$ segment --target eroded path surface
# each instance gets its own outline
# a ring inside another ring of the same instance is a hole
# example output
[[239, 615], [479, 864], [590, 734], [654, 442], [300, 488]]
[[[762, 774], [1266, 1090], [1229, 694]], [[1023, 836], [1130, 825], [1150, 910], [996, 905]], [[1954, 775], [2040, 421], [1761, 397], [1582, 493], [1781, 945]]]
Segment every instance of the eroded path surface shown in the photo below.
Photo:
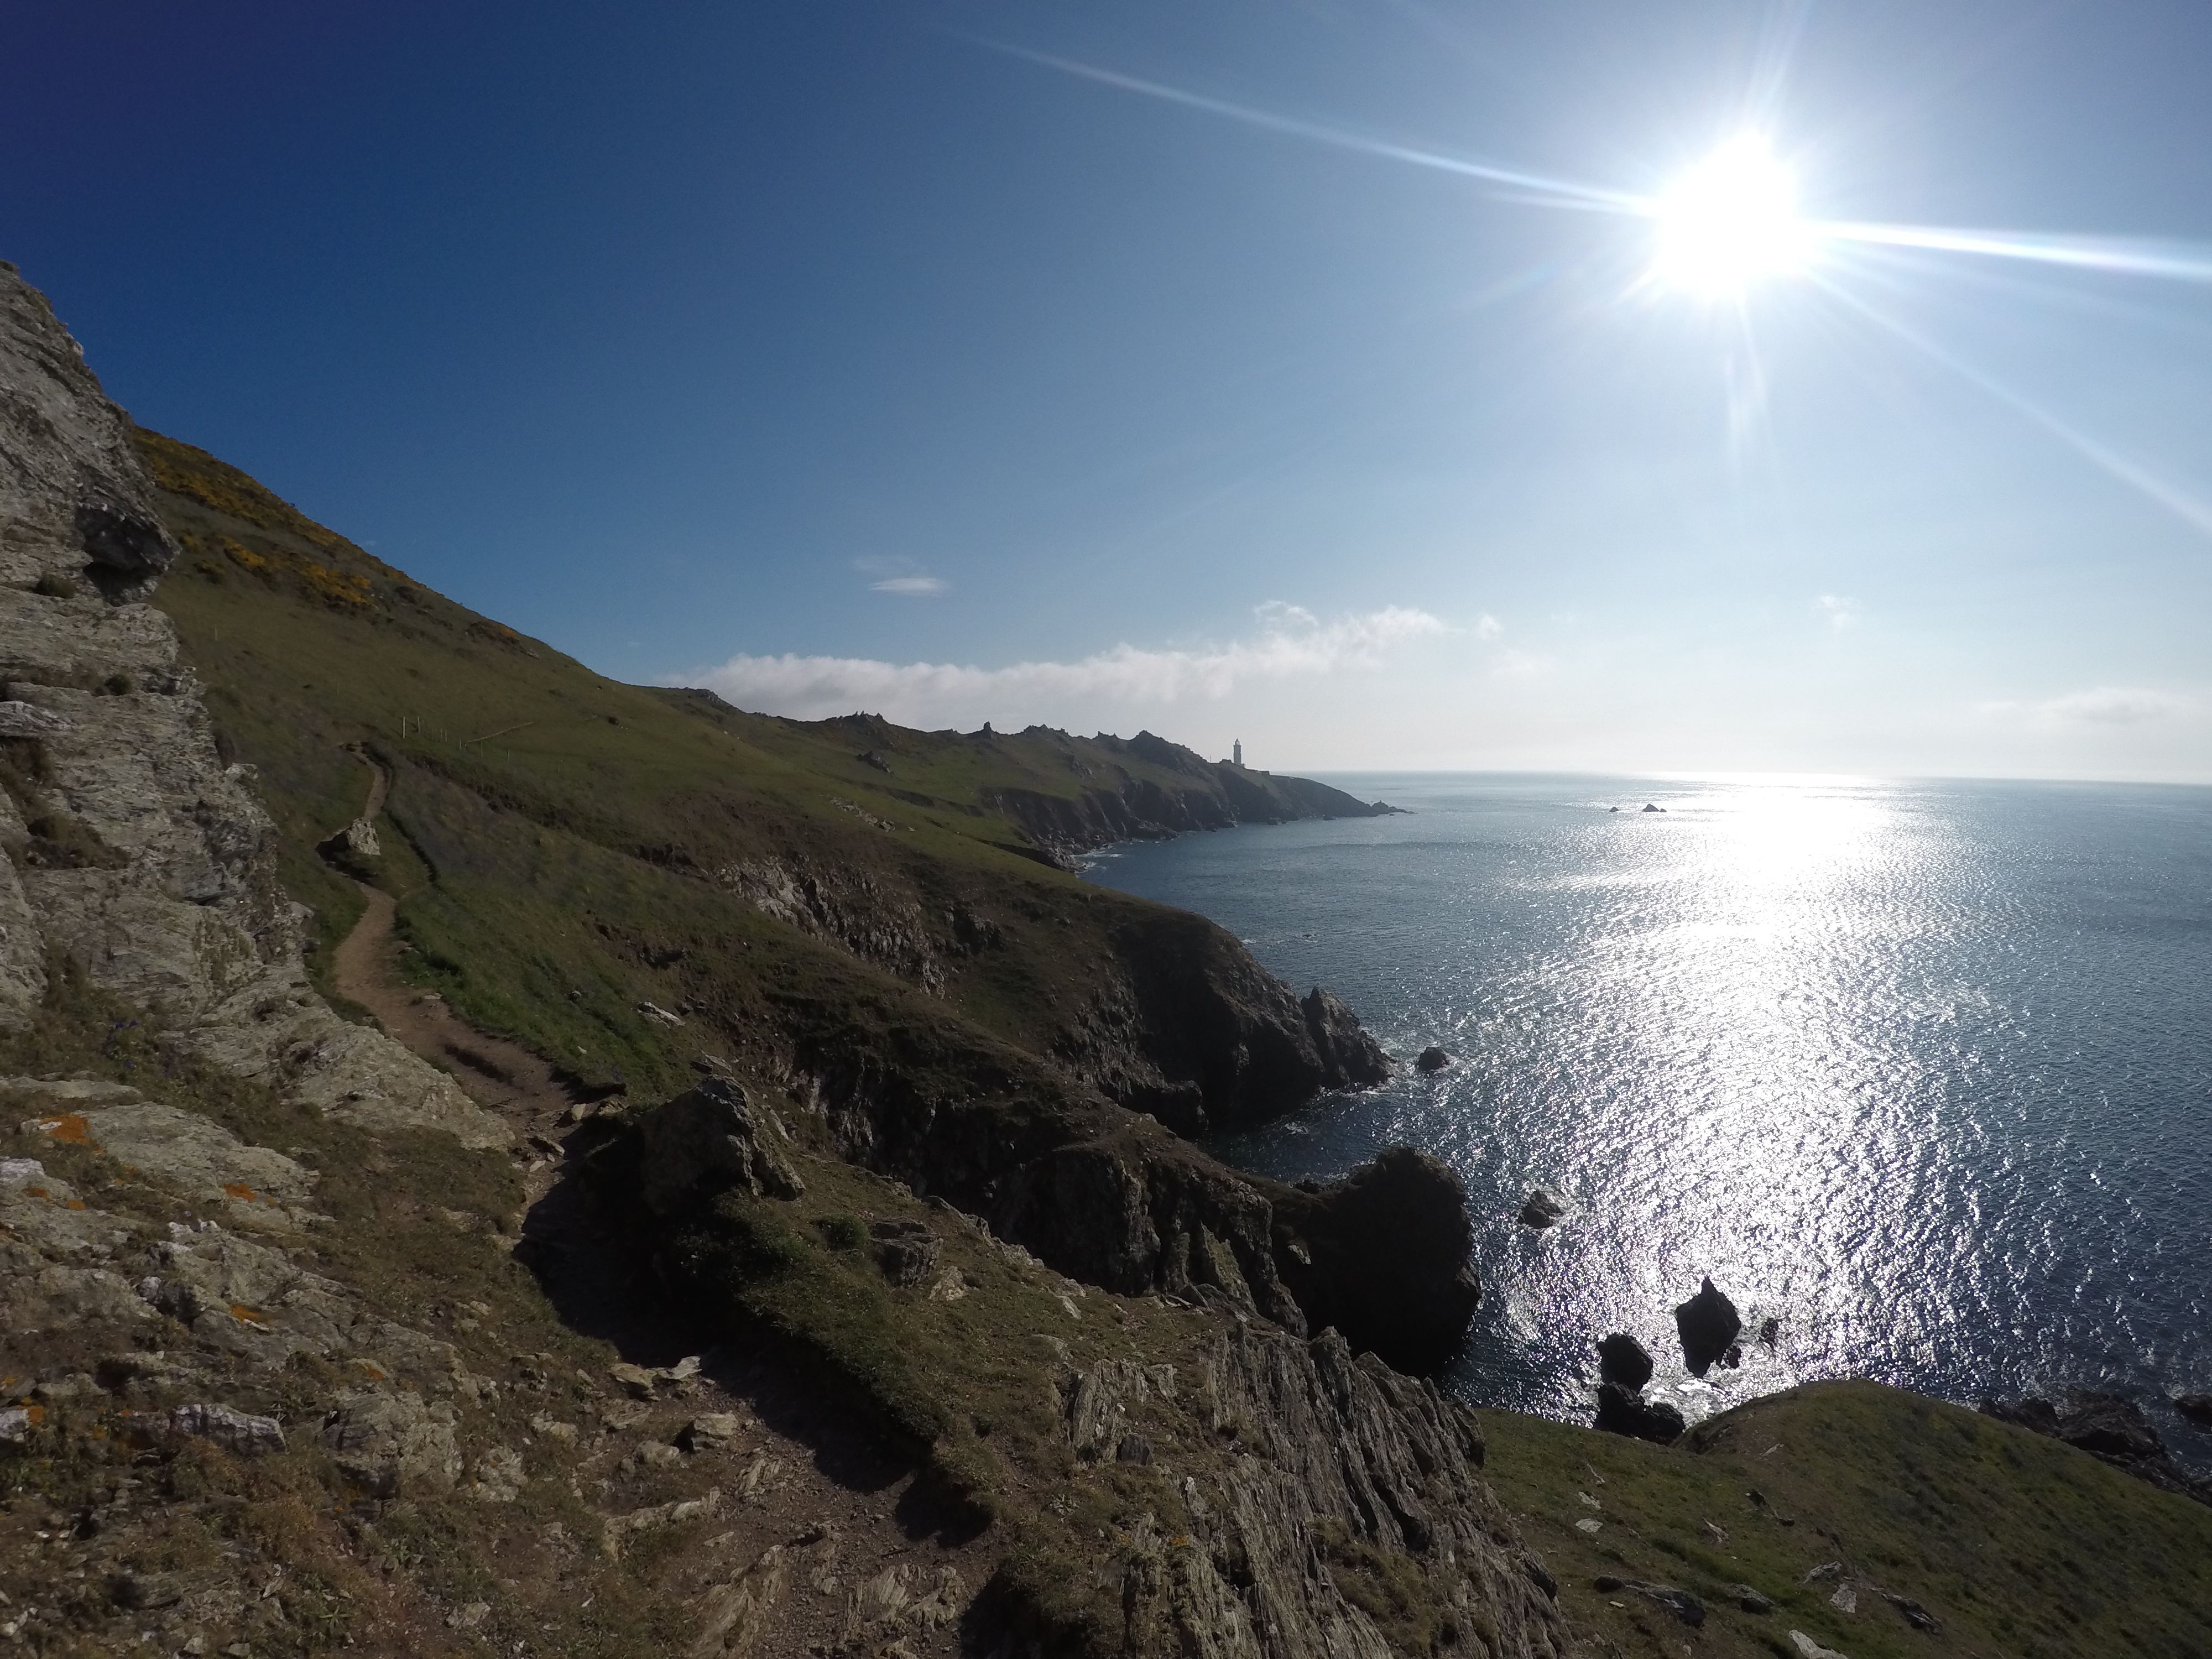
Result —
[[[975, 1650], [968, 1615], [1006, 1540], [948, 1531], [908, 1458], [773, 1356], [722, 1343], [670, 1303], [644, 1263], [607, 1231], [576, 1183], [563, 1177], [567, 1139], [596, 1108], [541, 1057], [512, 1042], [473, 1030], [439, 998], [407, 987], [399, 971], [394, 896], [360, 883], [367, 909], [333, 956], [334, 988], [370, 1012], [388, 1034], [451, 1073], [468, 1094], [515, 1129], [528, 1203], [515, 1248], [571, 1328], [610, 1342], [623, 1363], [599, 1382], [617, 1397], [598, 1411], [598, 1431], [573, 1441], [577, 1491], [609, 1516], [611, 1540], [633, 1527], [657, 1531], [672, 1519], [713, 1520], [707, 1536], [654, 1561], [655, 1589], [693, 1610], [701, 1631], [689, 1659], [759, 1655], [949, 1656]], [[366, 761], [374, 774], [363, 814], [372, 823], [386, 805], [388, 776]]]

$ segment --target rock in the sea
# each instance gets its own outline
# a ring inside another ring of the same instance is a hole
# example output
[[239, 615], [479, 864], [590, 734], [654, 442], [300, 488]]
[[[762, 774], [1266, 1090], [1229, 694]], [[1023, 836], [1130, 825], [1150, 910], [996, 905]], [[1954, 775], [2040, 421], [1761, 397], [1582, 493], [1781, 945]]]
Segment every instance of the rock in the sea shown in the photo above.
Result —
[[1278, 1270], [1315, 1332], [1334, 1327], [1358, 1351], [1372, 1351], [1397, 1369], [1418, 1374], [1438, 1369], [1457, 1351], [1480, 1297], [1480, 1281], [1469, 1259], [1472, 1242], [1463, 1184], [1451, 1170], [1428, 1153], [1394, 1147], [1342, 1180], [1316, 1192], [1281, 1188], [1275, 1202], [1275, 1243]]
[[1416, 1061], [1417, 1070], [1425, 1073], [1431, 1073], [1445, 1069], [1453, 1064], [1453, 1057], [1440, 1047], [1432, 1045], [1422, 1050]]
[[2172, 1403], [2183, 1416], [2201, 1425], [2212, 1427], [2212, 1394], [2180, 1394], [2173, 1396]]
[[1668, 1445], [1681, 1437], [1686, 1426], [1680, 1412], [1668, 1404], [1648, 1401], [1620, 1383], [1607, 1382], [1600, 1387], [1595, 1426], [1601, 1431]]
[[1674, 1316], [1687, 1366], [1694, 1375], [1702, 1376], [1735, 1342], [1741, 1329], [1741, 1320], [1733, 1302], [1714, 1286], [1709, 1275], [1704, 1278], [1699, 1292], [1674, 1310]]
[[1540, 1231], [1555, 1224], [1567, 1212], [1569, 1206], [1564, 1195], [1553, 1188], [1540, 1185], [1531, 1192], [1519, 1212], [1519, 1220], [1523, 1224]]
[[642, 1197], [655, 1214], [668, 1215], [696, 1200], [732, 1186], [741, 1186], [755, 1194], [792, 1200], [804, 1194], [804, 1183], [775, 1142], [774, 1130], [751, 1108], [742, 1089], [718, 1077], [708, 1077], [644, 1119], [640, 1126], [641, 1156], [640, 1172]]
[[1357, 1016], [1338, 995], [1317, 985], [1300, 1004], [1308, 1030], [1327, 1074], [1353, 1088], [1372, 1088], [1389, 1080], [1390, 1061], [1373, 1038], [1362, 1028]]
[[1626, 1334], [1614, 1332], [1595, 1344], [1600, 1360], [1601, 1381], [1620, 1384], [1633, 1393], [1640, 1391], [1650, 1381], [1654, 1370], [1654, 1358], [1638, 1340]]

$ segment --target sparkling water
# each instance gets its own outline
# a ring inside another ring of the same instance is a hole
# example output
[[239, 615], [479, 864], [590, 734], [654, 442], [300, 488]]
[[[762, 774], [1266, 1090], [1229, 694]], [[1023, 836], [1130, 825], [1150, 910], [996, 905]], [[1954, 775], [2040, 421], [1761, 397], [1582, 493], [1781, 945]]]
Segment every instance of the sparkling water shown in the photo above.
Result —
[[[2212, 1462], [2212, 1437], [2169, 1409], [2166, 1394], [2212, 1390], [2212, 792], [2185, 787], [1759, 778], [1697, 781], [1426, 774], [1331, 778], [1355, 793], [1411, 809], [1411, 816], [1249, 828], [1109, 849], [1091, 878], [1212, 916], [1295, 986], [1336, 988], [1401, 1063], [1395, 1081], [1216, 1144], [1230, 1162], [1283, 1177], [1338, 1174], [1392, 1143], [1423, 1146], [1455, 1166], [1470, 1189], [1484, 1300], [1449, 1385], [1474, 1401], [1587, 1420], [1601, 1334], [1632, 1332], [1660, 1362], [1652, 1393], [1695, 1417], [1809, 1378], [1861, 1375], [1957, 1401], [2088, 1386], [2136, 1396], [2179, 1457]], [[1741, 1366], [1688, 1375], [1671, 1314], [1709, 1273], [1744, 1316]], [[1566, 1218], [1540, 1233], [1515, 1220], [1539, 1182], [1567, 1195]], [[1409, 1063], [1431, 1043], [1455, 1058], [1432, 1076]]]

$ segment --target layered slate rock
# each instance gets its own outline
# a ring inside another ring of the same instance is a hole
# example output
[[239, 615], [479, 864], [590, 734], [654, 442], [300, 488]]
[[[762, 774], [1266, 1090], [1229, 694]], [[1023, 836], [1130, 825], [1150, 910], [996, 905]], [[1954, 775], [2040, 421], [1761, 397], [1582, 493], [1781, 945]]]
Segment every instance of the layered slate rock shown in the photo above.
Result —
[[[1084, 1460], [1114, 1460], [1127, 1443], [1226, 1447], [1225, 1455], [1168, 1461], [1161, 1510], [1141, 1516], [1118, 1548], [1123, 1593], [1121, 1651], [1251, 1656], [1251, 1659], [1385, 1659], [1419, 1634], [1444, 1651], [1492, 1652], [1541, 1659], [1573, 1651], [1541, 1564], [1528, 1554], [1480, 1474], [1485, 1449], [1474, 1413], [1428, 1383], [1399, 1376], [1371, 1355], [1358, 1358], [1334, 1334], [1307, 1341], [1257, 1328], [1231, 1327], [1215, 1342], [1197, 1377], [1177, 1377], [1171, 1368], [1108, 1360], [1065, 1381], [1070, 1448]], [[1390, 1632], [1377, 1623], [1383, 1605], [1360, 1576], [1395, 1565], [1397, 1598]]]
[[222, 762], [192, 672], [180, 664], [173, 624], [142, 601], [176, 550], [155, 514], [126, 417], [110, 402], [42, 296], [0, 265], [0, 693], [11, 712], [0, 730], [0, 1028], [27, 1024], [46, 990], [46, 963], [65, 959], [94, 986], [152, 1014], [184, 1051], [234, 1074], [267, 1080], [291, 1099], [372, 1130], [432, 1127], [479, 1146], [503, 1143], [507, 1133], [445, 1077], [380, 1032], [339, 1020], [312, 988], [304, 966], [302, 916], [276, 880], [271, 822], [254, 796], [252, 768]]

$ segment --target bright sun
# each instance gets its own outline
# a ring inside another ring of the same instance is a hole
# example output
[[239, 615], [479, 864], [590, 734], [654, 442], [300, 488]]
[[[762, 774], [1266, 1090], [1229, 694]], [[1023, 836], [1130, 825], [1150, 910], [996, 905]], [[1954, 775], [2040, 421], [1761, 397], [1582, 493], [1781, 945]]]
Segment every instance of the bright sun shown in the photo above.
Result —
[[1718, 298], [1740, 295], [1759, 278], [1796, 272], [1806, 264], [1813, 242], [1807, 225], [1796, 216], [1794, 179], [1759, 137], [1747, 136], [1728, 143], [1679, 179], [1657, 202], [1658, 240], [1654, 274], [1674, 287]]

